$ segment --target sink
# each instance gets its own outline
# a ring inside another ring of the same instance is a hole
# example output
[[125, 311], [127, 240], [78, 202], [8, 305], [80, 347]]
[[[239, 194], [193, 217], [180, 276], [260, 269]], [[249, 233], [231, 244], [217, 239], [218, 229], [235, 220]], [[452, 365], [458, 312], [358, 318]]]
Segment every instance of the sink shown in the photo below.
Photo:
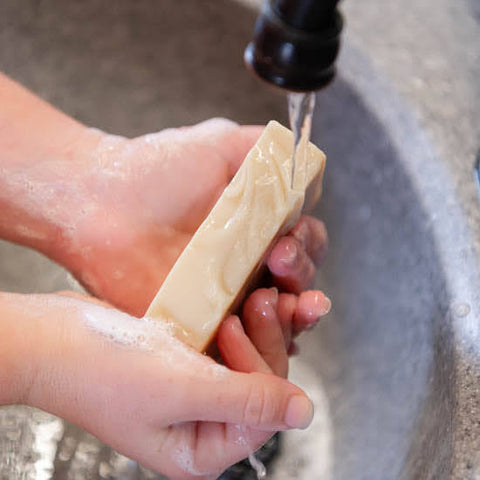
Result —
[[[472, 167], [480, 142], [476, 54], [461, 45], [479, 45], [480, 21], [472, 3], [447, 0], [402, 1], [405, 27], [397, 26], [398, 2], [385, 0], [379, 13], [378, 0], [345, 1], [344, 7], [348, 23], [336, 81], [318, 96], [312, 139], [327, 152], [328, 162], [322, 200], [314, 214], [325, 221], [330, 235], [330, 251], [315, 283], [333, 299], [332, 313], [300, 342], [301, 354], [292, 361], [292, 379], [310, 393], [316, 407], [315, 421], [308, 430], [283, 434], [280, 454], [271, 467], [269, 478], [335, 480], [466, 480], [480, 477], [480, 361], [479, 264], [480, 212]], [[131, 136], [197, 122], [213, 116], [225, 116], [242, 123], [266, 123], [272, 117], [286, 123], [285, 95], [267, 88], [243, 69], [242, 55], [256, 16], [254, 2], [202, 0], [117, 0], [113, 2], [58, 0], [5, 0], [0, 7], [0, 64], [5, 72], [63, 110], [90, 125], [115, 133]], [[25, 407], [0, 408], [0, 479], [140, 479], [161, 478], [108, 448], [77, 427], [45, 413]], [[47, 292], [71, 287], [67, 272], [35, 252], [4, 242], [0, 244], [0, 289], [21, 292]], [[459, 81], [451, 85], [446, 81], [454, 58]], [[427, 22], [417, 22], [414, 9], [431, 12]], [[419, 31], [425, 38], [414, 50], [408, 42]], [[423, 49], [425, 62], [408, 62]], [[437, 39], [443, 64], [435, 57]], [[450, 50], [442, 47], [451, 34]], [[442, 98], [440, 86], [450, 86]]]

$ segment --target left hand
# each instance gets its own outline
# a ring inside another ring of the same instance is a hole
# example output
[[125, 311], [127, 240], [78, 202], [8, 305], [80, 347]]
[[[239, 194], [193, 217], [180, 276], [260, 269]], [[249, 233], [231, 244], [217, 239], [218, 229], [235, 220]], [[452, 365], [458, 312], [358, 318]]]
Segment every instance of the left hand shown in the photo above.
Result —
[[[82, 195], [65, 195], [65, 201], [73, 204], [62, 207], [71, 214], [60, 227], [60, 233], [50, 255], [72, 272], [88, 291], [127, 312], [139, 316], [143, 314], [177, 258], [234, 174], [262, 131], [262, 127], [241, 127], [234, 123], [223, 119], [213, 119], [191, 127], [167, 130], [132, 139], [91, 131], [88, 143], [97, 145], [81, 161], [69, 166], [69, 177], [63, 180], [68, 191], [69, 186]], [[268, 259], [268, 266], [273, 275], [273, 283], [285, 291], [298, 294], [313, 281], [314, 266], [324, 254], [327, 242], [326, 232], [322, 223], [312, 217], [302, 217], [290, 234], [280, 239]], [[92, 137], [99, 137], [92, 143]]]
[[[278, 296], [274, 289], [259, 289], [246, 301], [242, 317], [245, 327], [232, 315], [221, 326], [217, 342], [227, 368], [183, 344], [154, 322], [135, 318], [104, 305], [97, 300], [77, 294], [24, 295], [0, 293], [0, 329], [8, 340], [4, 346], [3, 391], [4, 403], [21, 403], [45, 410], [77, 424], [120, 452], [175, 480], [214, 479], [225, 469], [258, 448], [276, 431], [307, 427], [312, 419], [313, 411], [311, 403], [303, 391], [286, 380], [286, 341], [293, 330], [293, 318], [314, 299], [301, 296], [299, 300]], [[312, 322], [325, 312], [328, 303], [321, 294], [311, 312]]]

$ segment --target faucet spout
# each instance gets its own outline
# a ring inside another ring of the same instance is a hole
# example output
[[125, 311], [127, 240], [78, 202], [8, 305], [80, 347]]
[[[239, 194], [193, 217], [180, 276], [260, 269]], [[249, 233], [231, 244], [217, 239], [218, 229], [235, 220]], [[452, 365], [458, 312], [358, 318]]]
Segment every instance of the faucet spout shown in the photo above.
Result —
[[337, 8], [338, 0], [270, 0], [264, 2], [262, 12], [257, 20], [252, 40], [245, 51], [245, 59], [247, 66], [261, 78], [274, 85], [292, 91], [312, 91], [325, 87], [335, 76], [335, 62], [340, 46], [340, 35], [343, 24], [342, 17]]

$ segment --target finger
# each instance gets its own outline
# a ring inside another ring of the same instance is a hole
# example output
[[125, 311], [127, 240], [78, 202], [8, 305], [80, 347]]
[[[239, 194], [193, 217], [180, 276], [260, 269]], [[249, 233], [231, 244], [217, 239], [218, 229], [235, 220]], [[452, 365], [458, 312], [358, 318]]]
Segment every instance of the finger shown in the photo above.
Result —
[[194, 138], [199, 141], [213, 141], [217, 138], [225, 135], [232, 131], [236, 130], [239, 127], [238, 123], [229, 119], [220, 117], [215, 117], [200, 122], [196, 124], [175, 129], [175, 130], [183, 132], [182, 133]]
[[286, 378], [288, 374], [288, 357], [282, 328], [276, 311], [278, 298], [278, 291], [275, 289], [258, 289], [248, 297], [244, 304], [243, 313], [243, 319], [246, 332], [261, 356], [276, 375]]
[[298, 299], [292, 321], [292, 333], [294, 338], [304, 331], [310, 329], [318, 323], [319, 319], [328, 313], [331, 308], [331, 301], [323, 292], [315, 290], [303, 292]]
[[61, 290], [54, 293], [57, 295], [63, 297], [74, 298], [89, 301], [94, 299], [96, 298], [89, 295], [71, 290]]
[[296, 238], [309, 257], [311, 258], [315, 265], [318, 265], [323, 259], [326, 253], [328, 245], [328, 238], [326, 229], [324, 223], [314, 217], [303, 215], [292, 230], [291, 229], [290, 235]]
[[247, 426], [264, 431], [274, 431], [295, 428], [305, 428], [310, 424], [313, 417], [313, 405], [305, 393], [298, 387], [287, 381], [275, 375], [256, 372], [248, 373], [235, 372], [227, 370], [222, 376], [221, 380], [201, 375], [193, 376], [189, 381], [188, 393], [195, 396], [195, 400], [189, 407], [187, 411], [177, 415], [178, 421], [206, 421], [238, 424]]
[[238, 317], [232, 315], [226, 319], [221, 325], [217, 335], [217, 347], [226, 366], [233, 370], [246, 373], [255, 372], [272, 373], [271, 369], [254, 346], [248, 337]]
[[288, 355], [295, 355], [298, 351], [298, 347], [294, 344], [293, 339], [304, 331], [309, 329], [318, 323], [319, 319], [328, 313], [331, 307], [331, 301], [322, 291], [306, 291], [297, 296], [293, 294], [283, 293], [279, 295], [277, 307], [277, 313], [279, 321], [283, 334]]
[[[202, 423], [199, 428], [198, 435], [201, 441], [197, 442], [198, 448], [196, 458], [200, 465], [198, 465], [200, 471], [204, 471], [208, 469], [209, 464], [218, 465], [230, 465], [243, 459], [262, 446], [275, 432], [264, 432], [239, 425], [211, 423]], [[205, 466], [200, 463], [209, 462]]]
[[113, 309], [114, 307], [107, 302], [99, 299], [91, 295], [86, 294], [69, 290], [62, 290], [54, 293], [57, 295], [64, 297], [73, 298], [81, 300], [108, 308]]
[[282, 329], [285, 345], [288, 354], [290, 349], [293, 336], [292, 333], [292, 324], [295, 313], [297, 306], [298, 300], [298, 296], [293, 294], [285, 293], [281, 293], [278, 298], [277, 311], [279, 322]]
[[312, 284], [315, 273], [315, 267], [312, 261], [298, 240], [292, 236], [285, 236], [279, 240], [273, 249], [267, 261], [268, 267], [273, 276], [274, 283], [280, 288], [288, 292], [298, 294], [307, 288]]
[[234, 175], [244, 160], [248, 153], [257, 141], [264, 129], [264, 126], [240, 126], [236, 131], [232, 132], [227, 136], [225, 144], [228, 148], [226, 157], [228, 162], [230, 177]]
[[[161, 472], [165, 474], [170, 478], [181, 478], [185, 480], [213, 480], [219, 477], [223, 471], [231, 465], [243, 459], [256, 450], [272, 436], [273, 432], [263, 432], [239, 425], [226, 424], [215, 422], [190, 422], [171, 426], [167, 440], [163, 442], [163, 450], [171, 461], [164, 462], [168, 468]], [[181, 457], [178, 452], [182, 453]]]

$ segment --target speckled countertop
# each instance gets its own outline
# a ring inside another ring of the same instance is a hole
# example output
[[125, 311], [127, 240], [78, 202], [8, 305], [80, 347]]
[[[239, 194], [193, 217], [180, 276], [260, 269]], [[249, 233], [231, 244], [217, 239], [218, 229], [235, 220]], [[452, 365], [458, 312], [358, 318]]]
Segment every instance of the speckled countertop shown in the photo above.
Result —
[[477, 187], [472, 181], [473, 166], [480, 149], [480, 4], [475, 0], [419, 0], [387, 1], [367, 0], [359, 2], [345, 0], [343, 7], [347, 20], [347, 40], [368, 54], [373, 65], [386, 76], [391, 84], [404, 98], [427, 132], [439, 156], [443, 158], [455, 182], [456, 188], [463, 201], [463, 205], [468, 211], [472, 232], [480, 240], [480, 212]]

